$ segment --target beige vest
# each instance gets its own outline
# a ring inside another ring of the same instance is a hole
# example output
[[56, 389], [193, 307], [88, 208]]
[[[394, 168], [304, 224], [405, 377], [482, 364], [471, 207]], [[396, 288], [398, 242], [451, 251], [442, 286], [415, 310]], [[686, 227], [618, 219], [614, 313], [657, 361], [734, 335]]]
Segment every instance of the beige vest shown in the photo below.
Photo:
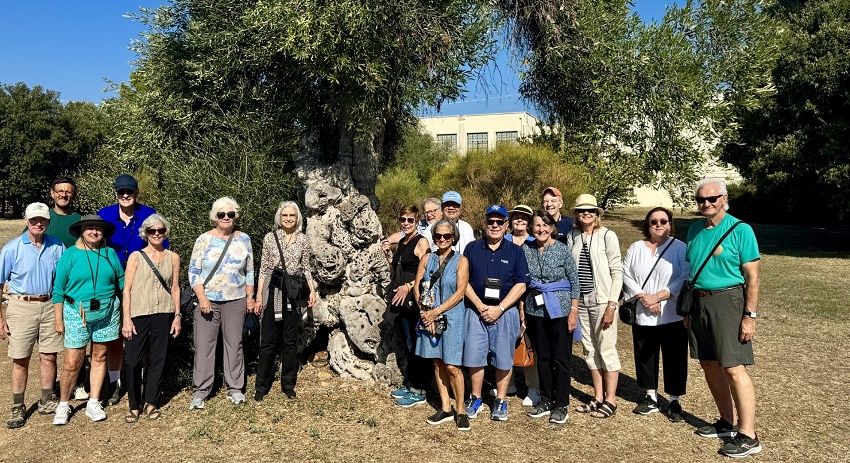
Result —
[[[131, 301], [131, 318], [141, 316], [163, 313], [174, 313], [175, 309], [173, 300], [169, 291], [166, 291], [143, 256], [139, 255], [137, 259], [137, 267], [130, 293]], [[171, 250], [165, 250], [165, 257], [162, 262], [153, 262], [158, 271], [170, 288], [172, 284], [173, 277], [172, 254]]]

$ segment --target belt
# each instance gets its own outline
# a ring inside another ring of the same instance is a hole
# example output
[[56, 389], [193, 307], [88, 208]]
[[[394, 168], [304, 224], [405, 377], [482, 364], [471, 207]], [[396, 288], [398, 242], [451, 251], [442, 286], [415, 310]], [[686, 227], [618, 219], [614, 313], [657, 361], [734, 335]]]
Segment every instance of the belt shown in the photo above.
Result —
[[27, 302], [44, 302], [49, 300], [52, 298], [51, 294], [32, 295], [16, 294], [9, 294], [10, 298]]
[[742, 286], [740, 284], [717, 290], [695, 290], [696, 294], [700, 297], [704, 297], [731, 290], [736, 289]]

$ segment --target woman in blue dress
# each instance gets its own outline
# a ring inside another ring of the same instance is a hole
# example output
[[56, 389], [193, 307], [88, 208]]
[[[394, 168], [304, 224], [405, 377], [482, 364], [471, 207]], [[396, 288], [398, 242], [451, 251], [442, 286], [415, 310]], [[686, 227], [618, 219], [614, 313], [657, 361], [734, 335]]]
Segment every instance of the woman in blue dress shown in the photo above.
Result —
[[[434, 224], [431, 235], [438, 251], [422, 256], [418, 270], [414, 292], [421, 309], [421, 328], [418, 332], [419, 338], [416, 343], [416, 356], [433, 359], [438, 389], [441, 401], [441, 408], [427, 420], [429, 424], [438, 424], [455, 419], [458, 430], [466, 431], [470, 429], [469, 419], [462, 405], [464, 394], [464, 377], [461, 369], [465, 330], [465, 306], [463, 300], [468, 281], [468, 260], [451, 249], [460, 237], [457, 226], [444, 218]], [[457, 403], [458, 415], [453, 414], [448, 390], [450, 386]]]

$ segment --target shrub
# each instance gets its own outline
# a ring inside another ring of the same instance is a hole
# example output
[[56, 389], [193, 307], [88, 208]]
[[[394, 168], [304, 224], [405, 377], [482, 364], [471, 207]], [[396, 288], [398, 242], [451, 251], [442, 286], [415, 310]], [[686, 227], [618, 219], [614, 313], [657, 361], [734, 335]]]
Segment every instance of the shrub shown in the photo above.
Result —
[[420, 208], [420, 216], [422, 215], [421, 208], [421, 201], [428, 196], [427, 190], [415, 172], [401, 167], [393, 167], [379, 175], [376, 187], [376, 194], [380, 202], [379, 215], [385, 236], [398, 230], [397, 214], [401, 207], [409, 205], [415, 205]]

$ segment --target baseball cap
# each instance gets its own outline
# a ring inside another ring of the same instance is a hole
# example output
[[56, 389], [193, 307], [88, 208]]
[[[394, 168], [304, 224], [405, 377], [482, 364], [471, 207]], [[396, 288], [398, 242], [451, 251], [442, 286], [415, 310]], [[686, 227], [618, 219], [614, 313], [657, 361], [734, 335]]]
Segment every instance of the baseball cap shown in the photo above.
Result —
[[458, 204], [462, 204], [462, 199], [460, 193], [453, 191], [447, 191], [442, 197], [442, 203], [450, 202], [454, 202]]
[[541, 195], [541, 197], [548, 193], [558, 197], [562, 197], [562, 194], [558, 188], [550, 186], [545, 189]]
[[49, 208], [46, 204], [38, 202], [27, 205], [25, 212], [25, 218], [30, 219], [38, 217], [50, 219]]
[[485, 217], [487, 215], [494, 214], [498, 214], [506, 218], [507, 218], [508, 214], [506, 209], [504, 206], [500, 205], [491, 205], [486, 209], [485, 213]]

